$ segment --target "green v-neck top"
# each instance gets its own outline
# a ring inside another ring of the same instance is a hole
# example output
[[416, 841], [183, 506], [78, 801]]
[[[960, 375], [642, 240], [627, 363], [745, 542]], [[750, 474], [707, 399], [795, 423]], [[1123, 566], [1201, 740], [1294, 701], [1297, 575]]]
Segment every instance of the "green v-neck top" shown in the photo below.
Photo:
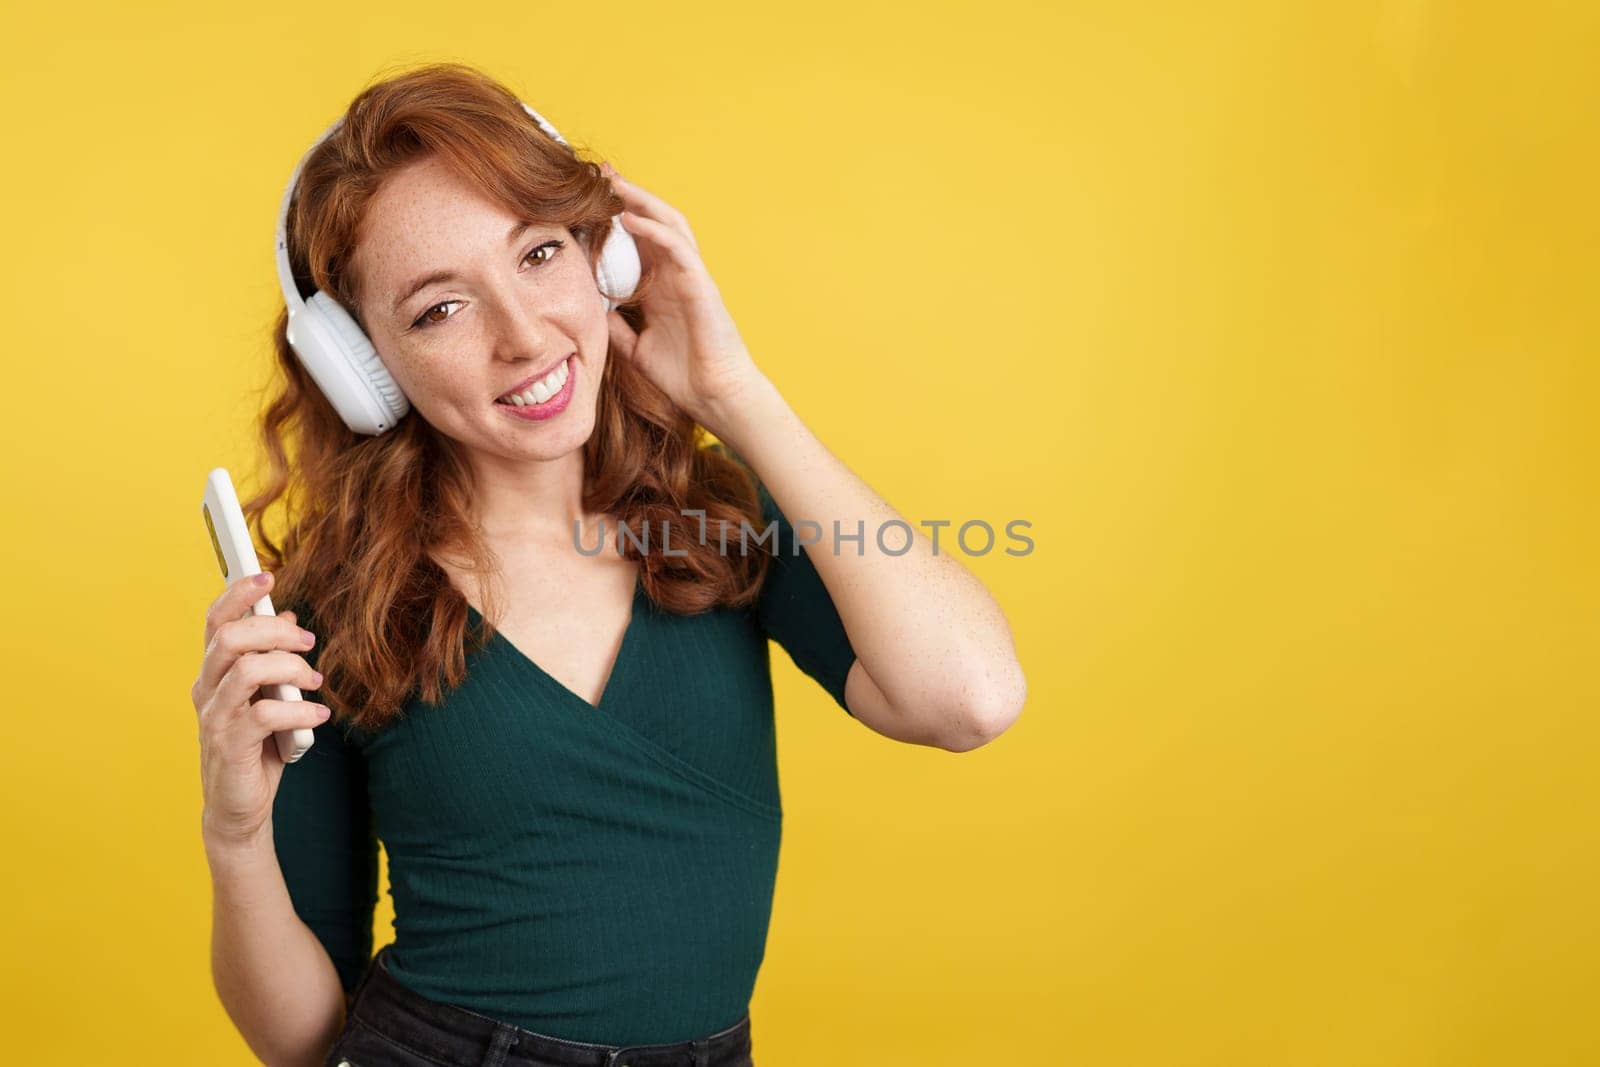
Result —
[[[587, 704], [497, 633], [487, 647], [468, 654], [466, 680], [437, 707], [412, 697], [399, 721], [372, 732], [332, 720], [316, 728], [314, 747], [284, 771], [272, 812], [276, 853], [296, 912], [326, 948], [349, 992], [372, 955], [379, 838], [385, 847], [395, 918], [389, 965], [395, 977], [417, 993], [553, 1037], [615, 1046], [679, 1042], [725, 1029], [746, 1014], [764, 952], [780, 847], [782, 809], [777, 770], [769, 638], [845, 709], [844, 683], [855, 657], [836, 610], [807, 553], [827, 549], [827, 541], [801, 549], [787, 518], [758, 481], [765, 523], [778, 522], [778, 547], [755, 605], [682, 616], [659, 610], [636, 583], [633, 613], [598, 706]], [[314, 632], [314, 619], [292, 604]]]

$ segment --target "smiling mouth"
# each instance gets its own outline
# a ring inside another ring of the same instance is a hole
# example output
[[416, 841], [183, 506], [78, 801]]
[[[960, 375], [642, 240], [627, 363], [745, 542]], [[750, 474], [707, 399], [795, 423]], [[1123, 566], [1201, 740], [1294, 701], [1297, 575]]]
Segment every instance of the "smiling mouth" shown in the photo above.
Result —
[[571, 362], [574, 354], [569, 354], [566, 358], [539, 378], [520, 384], [516, 389], [495, 399], [495, 403], [515, 407], [530, 407], [545, 403], [562, 392], [572, 373]]
[[[510, 418], [538, 423], [558, 418], [568, 407], [575, 393], [577, 374], [570, 357], [558, 367], [556, 372], [513, 396], [496, 401], [496, 405]], [[547, 394], [544, 400], [538, 400], [538, 393], [546, 390], [547, 383], [560, 379], [563, 372], [565, 377], [558, 389], [552, 394]]]

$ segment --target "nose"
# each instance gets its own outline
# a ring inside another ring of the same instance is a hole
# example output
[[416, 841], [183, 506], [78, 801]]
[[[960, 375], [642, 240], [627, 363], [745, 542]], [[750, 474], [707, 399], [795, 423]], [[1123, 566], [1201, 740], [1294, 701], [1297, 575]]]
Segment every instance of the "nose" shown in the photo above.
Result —
[[530, 361], [536, 363], [557, 353], [565, 343], [563, 331], [544, 310], [536, 306], [529, 294], [509, 291], [499, 295], [494, 302], [497, 307], [492, 316], [493, 341], [497, 358], [507, 362]]

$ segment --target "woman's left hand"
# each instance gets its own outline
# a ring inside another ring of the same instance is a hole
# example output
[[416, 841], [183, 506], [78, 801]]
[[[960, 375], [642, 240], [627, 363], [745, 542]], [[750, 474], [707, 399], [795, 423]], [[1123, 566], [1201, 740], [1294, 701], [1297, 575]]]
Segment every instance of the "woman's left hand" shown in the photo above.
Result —
[[656, 195], [622, 177], [608, 162], [601, 165], [627, 206], [620, 223], [636, 240], [642, 262], [653, 266], [656, 278], [641, 305], [647, 325], [637, 334], [616, 310], [607, 314], [612, 343], [624, 358], [632, 359], [684, 411], [715, 434], [740, 399], [763, 381], [763, 375], [752, 359], [702, 259], [696, 241], [683, 214]]

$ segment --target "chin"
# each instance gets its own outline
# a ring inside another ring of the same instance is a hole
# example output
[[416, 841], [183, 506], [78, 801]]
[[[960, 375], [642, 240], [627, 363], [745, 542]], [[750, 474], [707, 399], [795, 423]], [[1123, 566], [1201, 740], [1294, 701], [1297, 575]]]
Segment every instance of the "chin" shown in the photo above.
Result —
[[583, 447], [592, 435], [596, 424], [595, 400], [591, 397], [575, 399], [556, 416], [542, 422], [519, 422], [501, 413], [496, 413], [501, 420], [511, 422], [512, 426], [498, 428], [497, 437], [511, 448], [517, 457], [546, 461], [559, 458]]

